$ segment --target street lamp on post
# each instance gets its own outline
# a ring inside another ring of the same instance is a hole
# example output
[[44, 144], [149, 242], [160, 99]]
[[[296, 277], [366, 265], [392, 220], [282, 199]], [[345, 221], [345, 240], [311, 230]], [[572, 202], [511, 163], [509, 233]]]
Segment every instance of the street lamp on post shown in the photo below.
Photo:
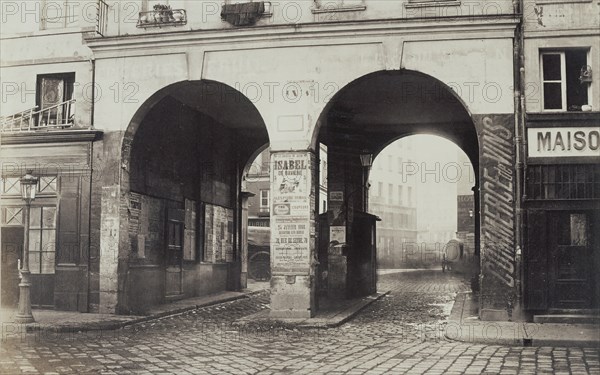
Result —
[[29, 170], [20, 180], [22, 198], [25, 202], [24, 219], [24, 229], [23, 258], [22, 267], [20, 271], [21, 275], [21, 281], [19, 284], [20, 293], [19, 294], [18, 311], [15, 317], [15, 323], [30, 323], [34, 322], [31, 306], [30, 289], [29, 250], [29, 238], [30, 210], [31, 202], [35, 199], [37, 187], [38, 179], [32, 175], [33, 171]]
[[363, 199], [363, 206], [364, 212], [368, 212], [368, 187], [369, 189], [367, 178], [367, 171], [371, 168], [373, 160], [373, 154], [368, 152], [368, 150], [364, 150], [360, 156], [362, 168], [362, 177]]
[[373, 155], [366, 150], [365, 150], [360, 154], [361, 166], [362, 166], [361, 173], [361, 186], [358, 188], [345, 195], [344, 202], [345, 211], [346, 219], [346, 225], [349, 221], [349, 207], [350, 198], [356, 194], [361, 193], [363, 201], [363, 211], [367, 212], [368, 186], [366, 179], [366, 175], [365, 171], [369, 169], [372, 165]]

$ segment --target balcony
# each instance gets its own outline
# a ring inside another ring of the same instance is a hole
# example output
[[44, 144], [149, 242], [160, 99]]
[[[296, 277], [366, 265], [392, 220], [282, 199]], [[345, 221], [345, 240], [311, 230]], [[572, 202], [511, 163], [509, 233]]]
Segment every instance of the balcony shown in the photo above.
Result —
[[141, 28], [176, 26], [181, 26], [187, 24], [187, 15], [184, 9], [158, 8], [152, 11], [140, 12], [138, 17], [138, 21], [136, 27]]
[[74, 127], [75, 98], [67, 101], [39, 110], [37, 106], [10, 116], [0, 117], [0, 133], [15, 133], [30, 132], [42, 130], [57, 130], [66, 129]]

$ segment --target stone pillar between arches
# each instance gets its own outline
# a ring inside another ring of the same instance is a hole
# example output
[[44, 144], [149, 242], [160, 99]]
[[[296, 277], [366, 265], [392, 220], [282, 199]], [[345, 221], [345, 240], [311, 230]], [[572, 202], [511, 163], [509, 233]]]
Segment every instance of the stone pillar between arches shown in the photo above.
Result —
[[316, 225], [315, 217], [316, 177], [317, 164], [315, 154], [311, 151], [283, 151], [271, 153], [271, 268], [272, 272], [271, 287], [271, 318], [312, 318], [316, 311], [315, 282], [315, 247]]

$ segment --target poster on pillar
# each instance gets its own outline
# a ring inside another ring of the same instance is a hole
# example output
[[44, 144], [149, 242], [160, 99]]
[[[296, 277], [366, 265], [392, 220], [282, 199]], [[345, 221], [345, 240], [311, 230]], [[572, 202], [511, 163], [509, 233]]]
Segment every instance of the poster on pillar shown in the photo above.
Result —
[[313, 220], [311, 206], [313, 200], [311, 196], [315, 192], [311, 189], [312, 177], [312, 166], [314, 162], [312, 154], [307, 152], [273, 153], [272, 158], [273, 167], [271, 176], [272, 192], [272, 221], [271, 228], [272, 232], [271, 257], [273, 273], [292, 273], [305, 274], [310, 271], [311, 253], [311, 224]]

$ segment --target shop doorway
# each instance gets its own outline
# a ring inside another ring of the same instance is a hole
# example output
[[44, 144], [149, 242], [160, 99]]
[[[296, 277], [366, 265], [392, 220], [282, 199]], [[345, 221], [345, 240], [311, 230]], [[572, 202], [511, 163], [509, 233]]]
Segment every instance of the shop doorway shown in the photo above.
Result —
[[183, 293], [182, 283], [183, 273], [183, 247], [184, 225], [184, 214], [183, 210], [175, 210], [169, 209], [167, 221], [167, 235], [166, 264], [165, 297], [169, 299], [178, 298], [182, 297]]
[[597, 308], [599, 304], [599, 294], [596, 271], [600, 267], [599, 232], [597, 215], [590, 211], [560, 211], [549, 213], [548, 225], [550, 262], [549, 267], [549, 300], [551, 309], [584, 309]]

